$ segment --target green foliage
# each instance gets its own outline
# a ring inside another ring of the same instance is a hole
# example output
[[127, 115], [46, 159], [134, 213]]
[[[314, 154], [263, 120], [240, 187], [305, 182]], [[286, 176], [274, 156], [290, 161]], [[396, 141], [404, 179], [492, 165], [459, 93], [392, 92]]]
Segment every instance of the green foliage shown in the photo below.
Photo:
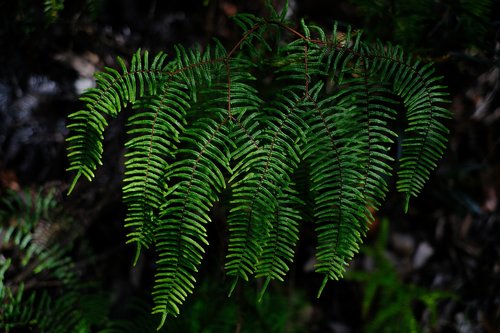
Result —
[[393, 172], [389, 150], [397, 136], [392, 129], [399, 109], [404, 109], [408, 124], [403, 135], [402, 154], [398, 170], [397, 189], [406, 196], [405, 210], [410, 198], [418, 194], [445, 149], [447, 129], [442, 122], [450, 116], [444, 106], [447, 95], [431, 65], [415, 61], [397, 46], [364, 43], [359, 32], [333, 30], [327, 34], [322, 28], [301, 23], [299, 30], [285, 21], [286, 9], [265, 19], [242, 13], [234, 19], [245, 33], [232, 49], [226, 49], [216, 41], [204, 50], [187, 50], [179, 45], [170, 59], [163, 52], [153, 57], [139, 49], [129, 64], [118, 58], [119, 70], [108, 68], [96, 75], [97, 85], [82, 96], [85, 108], [70, 115], [68, 146], [69, 169], [74, 175], [70, 193], [81, 176], [92, 181], [96, 167], [102, 163], [104, 133], [109, 121], [130, 105], [123, 197], [128, 209], [125, 225], [130, 229], [128, 242], [137, 244], [137, 256], [142, 248], [156, 247], [157, 263], [153, 312], [162, 315], [161, 327], [169, 314], [175, 316], [195, 285], [195, 276], [208, 244], [206, 226], [211, 221], [210, 212], [215, 202], [229, 197], [228, 248], [225, 267], [227, 275], [233, 279], [232, 292], [239, 280], [247, 280], [253, 275], [264, 280], [261, 297], [270, 280], [283, 280], [293, 259], [300, 224], [306, 211], [311, 211], [318, 235], [316, 271], [324, 276], [321, 292], [329, 280], [340, 279], [348, 263], [356, 253], [372, 217], [369, 208], [377, 209], [388, 191], [387, 179]]
[[48, 22], [52, 23], [57, 20], [58, 17], [60, 12], [64, 9], [64, 0], [44, 0], [44, 10], [45, 16]]
[[439, 301], [453, 297], [451, 293], [439, 290], [430, 290], [404, 282], [398, 274], [393, 264], [386, 256], [386, 251], [389, 232], [389, 224], [388, 220], [383, 220], [380, 225], [378, 238], [373, 246], [363, 246], [361, 252], [374, 260], [375, 271], [366, 272], [352, 271], [346, 274], [346, 278], [364, 283], [364, 298], [362, 308], [366, 324], [363, 331], [367, 333], [388, 332], [408, 332], [415, 333], [424, 331], [415, 314], [415, 306], [420, 303], [431, 312], [431, 325], [435, 323], [437, 316], [437, 309]]
[[463, 1], [459, 0], [442, 1], [426, 0], [379, 0], [375, 1], [367, 0], [350, 0], [358, 8], [368, 30], [373, 33], [373, 38], [388, 38], [409, 49], [441, 55], [441, 53], [451, 49], [467, 48], [473, 46], [480, 46], [484, 41], [483, 39], [488, 29], [488, 18], [492, 11], [494, 0]]
[[286, 332], [293, 333], [306, 332], [305, 321], [301, 312], [307, 309], [308, 304], [297, 289], [290, 297], [284, 295], [279, 291], [270, 291], [263, 296], [257, 294], [255, 288], [243, 288], [237, 298], [227, 299], [224, 290], [221, 285], [203, 282], [197, 290], [198, 297], [187, 303], [183, 310], [183, 315], [170, 321], [166, 326], [168, 332], [196, 332], [213, 333], [224, 332], [231, 333], [239, 329], [241, 333], [264, 332], [275, 333]]
[[[13, 30], [17, 32], [23, 32], [25, 36], [29, 36], [36, 30], [40, 30], [49, 26], [57, 22], [68, 18], [70, 11], [63, 15], [65, 11], [66, 0], [38, 0], [34, 1], [28, 0], [20, 0], [10, 3], [0, 4], [1, 13], [5, 15], [1, 17], [5, 20], [0, 26], [3, 28], [9, 28], [5, 32], [7, 35], [9, 29]], [[86, 0], [70, 6], [72, 11], [76, 11], [87, 14], [95, 19], [103, 6], [105, 0]]]
[[[157, 331], [157, 319], [149, 313], [150, 304], [144, 300], [129, 302], [123, 307], [114, 305], [119, 310], [111, 316], [108, 295], [92, 284], [82, 282], [73, 262], [68, 253], [71, 249], [62, 245], [55, 233], [62, 232], [67, 236], [67, 232], [55, 230], [55, 224], [61, 223], [60, 207], [52, 191], [25, 191], [20, 193], [9, 192], [0, 205], [0, 306], [0, 327], [3, 333], [25, 331], [45, 333], [89, 332], [112, 333], [139, 332], [144, 333]], [[161, 332], [234, 332], [239, 325], [241, 332], [302, 332], [304, 323], [300, 313], [307, 305], [306, 301], [296, 292], [289, 298], [274, 290], [266, 295], [258, 303], [255, 288], [243, 288], [240, 297], [228, 300], [220, 284], [204, 281], [198, 289], [198, 298], [190, 300], [184, 307], [184, 316], [171, 321]]]
[[107, 303], [104, 297], [95, 293], [94, 288], [83, 286], [79, 281], [72, 261], [68, 254], [69, 249], [53, 241], [59, 227], [53, 219], [57, 210], [56, 201], [52, 193], [36, 193], [27, 191], [19, 194], [12, 192], [3, 200], [0, 212], [0, 291], [0, 327], [3, 332], [13, 332], [26, 331], [58, 333], [77, 332], [84, 333], [91, 332], [92, 327], [104, 321], [107, 311]]
[[[64, 9], [65, 4], [65, 0], [44, 0], [43, 4], [43, 8], [46, 20], [49, 24], [53, 23], [59, 19], [61, 13]], [[95, 18], [98, 12], [102, 5], [103, 0], [85, 0], [83, 8], [86, 11], [93, 17]]]
[[[197, 290], [197, 297], [186, 302], [183, 308], [183, 315], [176, 318], [172, 318], [167, 325], [158, 330], [158, 332], [213, 333], [229, 333], [237, 331], [244, 333], [262, 332], [277, 333], [287, 332], [292, 333], [306, 332], [304, 312], [306, 312], [308, 304], [299, 292], [294, 292], [292, 297], [285, 297], [281, 292], [273, 290], [266, 294], [260, 302], [257, 301], [257, 292], [252, 288], [243, 288], [237, 300], [233, 297], [229, 300], [225, 295], [224, 288], [218, 283], [203, 281]], [[136, 332], [147, 333], [157, 332], [157, 325], [156, 318], [150, 315], [150, 304], [142, 299], [138, 299], [128, 304], [111, 319], [106, 328], [98, 333], [132, 333]]]

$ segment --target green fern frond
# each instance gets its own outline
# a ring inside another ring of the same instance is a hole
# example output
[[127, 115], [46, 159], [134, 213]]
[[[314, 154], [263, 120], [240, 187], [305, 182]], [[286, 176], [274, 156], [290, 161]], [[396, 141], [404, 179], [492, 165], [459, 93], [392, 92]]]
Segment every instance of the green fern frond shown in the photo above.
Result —
[[[292, 221], [284, 221], [286, 214], [280, 216], [278, 212], [285, 208], [279, 205], [294, 200], [290, 198], [286, 199], [283, 193], [292, 186], [291, 177], [300, 162], [301, 149], [304, 139], [304, 129], [306, 125], [302, 118], [301, 95], [305, 94], [304, 80], [304, 43], [286, 47], [280, 52], [287, 53], [287, 64], [275, 69], [276, 81], [286, 80], [288, 86], [275, 96], [273, 101], [262, 105], [262, 110], [257, 117], [260, 131], [252, 135], [252, 140], [248, 141], [248, 131], [235, 139], [235, 146], [239, 148], [233, 153], [234, 171], [232, 187], [232, 196], [230, 213], [228, 217], [229, 234], [229, 242], [225, 268], [228, 275], [234, 277], [231, 293], [240, 277], [246, 282], [251, 274], [269, 279], [281, 279], [288, 269], [282, 260], [289, 260], [294, 248], [293, 231], [284, 234], [278, 223], [292, 223]], [[279, 244], [285, 244], [288, 240], [282, 239], [283, 243], [277, 242], [274, 238], [278, 232], [290, 238], [289, 245], [279, 253], [273, 250]], [[292, 196], [292, 192], [288, 190], [287, 196]], [[258, 142], [258, 146], [253, 143]]]
[[124, 201], [127, 205], [128, 209], [125, 226], [134, 229], [128, 234], [129, 242], [137, 242], [139, 253], [141, 245], [147, 247], [153, 242], [153, 235], [159, 210], [163, 202], [163, 192], [162, 179], [168, 165], [168, 161], [174, 157], [180, 133], [184, 130], [186, 110], [190, 107], [186, 85], [176, 81], [172, 78], [163, 85], [159, 94], [142, 98], [134, 103], [135, 114], [129, 117], [128, 122], [130, 128], [127, 133], [131, 137], [125, 145], [127, 149], [125, 167], [125, 176], [123, 189], [124, 195]]
[[[245, 177], [233, 184], [233, 199], [231, 203], [233, 207], [228, 218], [230, 237], [226, 267], [228, 275], [242, 278], [248, 281], [248, 275], [252, 274], [262, 252], [262, 247], [267, 243], [269, 236], [270, 224], [276, 211], [280, 209], [277, 198], [283, 188], [290, 184], [292, 174], [300, 161], [297, 141], [303, 136], [301, 127], [302, 123], [297, 107], [298, 97], [292, 95], [292, 100], [283, 95], [279, 95], [275, 104], [264, 107], [263, 111], [266, 116], [261, 119], [262, 130], [256, 138], [259, 142], [259, 148], [245, 154], [242, 160], [238, 161], [235, 172], [240, 172], [239, 169], [245, 169]], [[292, 94], [287, 90], [285, 93]]]
[[284, 281], [284, 277], [289, 269], [288, 263], [293, 262], [296, 244], [299, 238], [299, 222], [300, 214], [298, 208], [303, 204], [297, 196], [297, 192], [290, 189], [285, 189], [277, 198], [277, 204], [273, 218], [269, 223], [270, 227], [269, 233], [266, 241], [262, 248], [261, 255], [255, 269], [255, 278], [261, 277], [265, 278], [265, 283], [259, 295], [259, 300], [261, 300], [268, 284], [272, 280], [276, 279], [280, 281]]
[[232, 291], [239, 279], [247, 280], [253, 275], [264, 279], [261, 297], [272, 279], [283, 280], [293, 259], [300, 222], [304, 217], [313, 218], [318, 236], [315, 270], [324, 276], [320, 294], [328, 280], [340, 279], [349, 262], [358, 250], [372, 217], [370, 210], [379, 208], [387, 192], [387, 178], [393, 174], [389, 149], [396, 137], [391, 127], [400, 106], [405, 109], [408, 122], [400, 161], [398, 189], [409, 198], [419, 192], [444, 150], [447, 130], [443, 123], [450, 113], [443, 107], [447, 96], [430, 66], [410, 59], [397, 47], [379, 44], [371, 46], [363, 42], [360, 33], [349, 29], [343, 34], [336, 24], [331, 34], [302, 22], [299, 31], [286, 24], [284, 13], [273, 12], [268, 20], [249, 15], [239, 15], [234, 19], [245, 31], [240, 41], [227, 51], [218, 41], [203, 52], [176, 47], [173, 59], [167, 62], [161, 53], [150, 64], [147, 53], [134, 55], [129, 67], [119, 60], [120, 71], [109, 69], [97, 76], [97, 86], [83, 96], [87, 111], [78, 111], [71, 115], [69, 146], [70, 171], [76, 173], [71, 189], [82, 175], [91, 180], [96, 166], [101, 163], [103, 133], [109, 119], [130, 103], [133, 107], [127, 122], [128, 134], [125, 177], [123, 193], [128, 209], [126, 226], [132, 228], [128, 239], [141, 247], [155, 246], [158, 255], [154, 291], [154, 312], [162, 316], [160, 327], [168, 315], [176, 316], [185, 300], [194, 290], [195, 277], [208, 243], [206, 226], [210, 221], [210, 211], [228, 185], [230, 197], [228, 223], [229, 241], [225, 267], [227, 275], [234, 277]]
[[161, 53], [156, 56], [150, 66], [148, 53], [141, 54], [139, 49], [132, 58], [129, 70], [122, 59], [118, 58], [122, 73], [110, 68], [95, 75], [97, 87], [90, 89], [82, 95], [81, 99], [85, 104], [86, 109], [72, 113], [69, 117], [71, 123], [67, 126], [73, 134], [67, 139], [68, 147], [69, 170], [75, 174], [74, 180], [69, 189], [70, 194], [79, 178], [83, 176], [89, 180], [93, 179], [97, 166], [102, 164], [103, 142], [103, 133], [108, 124], [106, 117], [114, 117], [129, 103], [133, 103], [136, 99], [137, 90], [140, 97], [145, 94], [152, 95], [156, 93], [162, 79], [169, 74], [163, 70], [163, 64], [167, 55]]
[[[182, 79], [189, 81], [188, 85], [197, 90], [202, 100], [197, 113], [203, 116], [192, 122], [179, 139], [179, 147], [177, 157], [183, 156], [171, 164], [166, 170], [164, 179], [175, 184], [167, 190], [158, 225], [155, 231], [156, 245], [159, 257], [154, 296], [155, 307], [152, 312], [162, 314], [162, 321], [169, 314], [176, 316], [179, 312], [179, 307], [193, 290], [195, 281], [194, 276], [201, 261], [204, 251], [204, 246], [208, 245], [205, 224], [210, 223], [209, 211], [226, 185], [224, 172], [231, 173], [229, 158], [230, 157], [229, 124], [232, 120], [232, 110], [237, 113], [241, 106], [238, 98], [243, 96], [242, 91], [246, 85], [236, 82], [239, 77], [235, 72], [231, 82], [217, 84], [205, 79], [203, 71], [187, 63], [183, 63]], [[200, 56], [193, 54], [187, 57], [195, 63], [201, 61], [208, 66], [213, 62], [207, 58], [202, 60]], [[199, 80], [192, 80], [197, 76]]]
[[179, 311], [178, 307], [192, 291], [194, 287], [194, 276], [201, 261], [204, 252], [203, 245], [208, 245], [205, 226], [210, 220], [208, 212], [225, 186], [225, 179], [220, 170], [228, 167], [225, 141], [227, 136], [225, 124], [227, 118], [220, 117], [218, 122], [211, 119], [203, 118], [192, 128], [186, 131], [180, 142], [187, 142], [191, 144], [189, 148], [180, 149], [178, 153], [186, 156], [181, 160], [174, 162], [167, 172], [166, 179], [176, 179], [175, 189], [166, 198], [166, 202], [161, 214], [161, 221], [156, 229], [156, 245], [158, 253], [156, 281], [154, 294], [155, 307], [152, 313], [161, 313], [164, 319], [167, 314], [177, 315]]
[[362, 175], [361, 184], [361, 192], [367, 206], [377, 209], [387, 193], [387, 179], [391, 174], [392, 168], [390, 163], [394, 160], [387, 152], [397, 135], [389, 128], [396, 116], [395, 102], [391, 97], [391, 91], [382, 84], [373, 81], [365, 70], [362, 70], [357, 77], [345, 81], [339, 88], [339, 92], [333, 98], [342, 108], [352, 124], [347, 127], [350, 132], [343, 135], [352, 138], [359, 144], [357, 156]]
[[[443, 154], [446, 145], [448, 130], [442, 122], [451, 117], [450, 111], [443, 107], [448, 101], [444, 86], [439, 85], [440, 77], [435, 77], [432, 64], [422, 64], [418, 61], [414, 61], [409, 57], [405, 58], [401, 49], [397, 47], [392, 47], [379, 44], [372, 51], [370, 67], [371, 73], [378, 73], [382, 81], [391, 82], [393, 92], [401, 98], [406, 111], [408, 126], [405, 130], [406, 136], [403, 141], [397, 187], [406, 196], [405, 211], [407, 211], [409, 202], [411, 196], [417, 196], [428, 179], [431, 171], [437, 166], [437, 161]], [[386, 60], [392, 59], [391, 64]]]
[[[304, 150], [304, 158], [310, 166], [310, 172], [311, 190], [314, 196], [316, 230], [318, 234], [318, 243], [316, 257], [316, 271], [325, 274], [325, 279], [319, 292], [320, 294], [327, 280], [336, 280], [341, 277], [346, 265], [358, 250], [369, 216], [360, 186], [360, 180], [363, 179], [360, 158], [361, 151], [359, 141], [345, 136], [344, 129], [353, 127], [352, 120], [343, 103], [347, 100], [347, 107], [350, 107], [349, 99], [342, 98], [343, 91], [316, 103], [315, 116], [309, 119], [310, 130], [308, 134], [309, 141]], [[313, 101], [318, 95], [323, 85], [318, 85], [318, 89], [314, 89]]]

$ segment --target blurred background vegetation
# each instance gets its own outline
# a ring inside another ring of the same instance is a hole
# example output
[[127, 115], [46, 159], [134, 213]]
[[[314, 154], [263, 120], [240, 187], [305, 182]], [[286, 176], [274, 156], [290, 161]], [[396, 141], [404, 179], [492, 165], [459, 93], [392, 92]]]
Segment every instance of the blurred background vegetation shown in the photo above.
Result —
[[[289, 19], [302, 18], [328, 28], [336, 21], [363, 31], [365, 38], [400, 44], [422, 61], [434, 61], [451, 93], [450, 143], [445, 157], [408, 214], [402, 214], [402, 198], [392, 193], [374, 221], [362, 251], [350, 267], [345, 279], [330, 285], [319, 300], [315, 298], [320, 281], [313, 271], [314, 236], [312, 227], [304, 222], [294, 266], [286, 282], [271, 285], [262, 303], [256, 301], [259, 281], [242, 285], [232, 298], [227, 298], [228, 287], [222, 270], [226, 236], [223, 208], [214, 209], [214, 222], [209, 226], [210, 252], [199, 275], [199, 287], [179, 317], [161, 329], [165, 332], [484, 332], [500, 332], [500, 225], [498, 197], [500, 193], [500, 0], [338, 0], [290, 0]], [[22, 0], [0, 2], [0, 328], [7, 332], [156, 332], [157, 319], [148, 313], [154, 253], [143, 254], [137, 266], [132, 267], [133, 249], [125, 245], [120, 185], [122, 175], [123, 117], [115, 120], [106, 135], [105, 161], [92, 187], [84, 182], [70, 198], [65, 195], [68, 183], [65, 154], [66, 116], [79, 108], [78, 95], [93, 84], [93, 73], [105, 66], [114, 67], [116, 55], [128, 59], [138, 47], [154, 52], [171, 50], [174, 44], [203, 45], [215, 37], [232, 46], [241, 34], [229, 17], [243, 11], [265, 16], [265, 1], [195, 0], [171, 1], [145, 0]], [[274, 0], [273, 5], [282, 7], [282, 1]]]

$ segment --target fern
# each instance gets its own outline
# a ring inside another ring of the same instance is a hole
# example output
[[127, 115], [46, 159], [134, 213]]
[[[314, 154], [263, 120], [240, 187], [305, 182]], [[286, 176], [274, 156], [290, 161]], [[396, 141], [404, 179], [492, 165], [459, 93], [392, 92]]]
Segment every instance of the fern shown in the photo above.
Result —
[[[136, 298], [122, 304], [109, 320], [105, 328], [97, 332], [102, 333], [127, 333], [174, 332], [195, 333], [199, 332], [210, 333], [231, 333], [239, 329], [241, 333], [262, 332], [306, 332], [305, 323], [301, 313], [309, 304], [301, 292], [291, 297], [283, 294], [283, 290], [275, 289], [269, 291], [259, 303], [255, 302], [256, 292], [255, 288], [244, 288], [238, 298], [229, 299], [225, 296], [223, 283], [208, 280], [200, 281], [197, 291], [198, 297], [190, 300], [183, 306], [183, 315], [169, 320], [168, 324], [158, 330], [156, 320], [150, 313], [150, 303], [147, 297]], [[245, 313], [244, 318], [238, 314]]]
[[[375, 270], [370, 272], [352, 271], [348, 272], [346, 278], [363, 284], [364, 295], [362, 305], [362, 313], [367, 325], [363, 328], [363, 332], [422, 332], [435, 328], [439, 302], [443, 300], [456, 298], [456, 295], [444, 290], [431, 290], [409, 283], [405, 283], [399, 275], [393, 264], [386, 256], [386, 250], [388, 243], [389, 229], [390, 225], [388, 219], [382, 219], [377, 238], [372, 245], [362, 247], [361, 252], [374, 261]], [[418, 302], [430, 312], [429, 327], [423, 328], [413, 309]]]
[[70, 249], [54, 241], [62, 230], [57, 230], [64, 221], [50, 221], [55, 215], [57, 201], [52, 193], [35, 193], [26, 191], [21, 193], [8, 192], [0, 204], [0, 302], [2, 310], [0, 314], [0, 328], [5, 332], [29, 331], [62, 333], [69, 332], [90, 332], [92, 326], [103, 324], [106, 320], [108, 303], [102, 295], [96, 293], [93, 287], [86, 286], [78, 280], [78, 274], [69, 254]]
[[68, 146], [69, 169], [74, 175], [70, 193], [81, 176], [91, 180], [98, 165], [102, 164], [103, 136], [109, 120], [130, 105], [123, 197], [128, 209], [125, 225], [129, 230], [129, 242], [137, 244], [137, 256], [142, 249], [154, 245], [157, 253], [157, 270], [154, 289], [154, 312], [162, 315], [161, 326], [168, 315], [176, 316], [185, 300], [194, 290], [196, 274], [208, 244], [206, 226], [210, 221], [210, 209], [225, 195], [230, 194], [228, 223], [229, 241], [225, 267], [228, 276], [233, 278], [232, 291], [240, 280], [248, 280], [252, 275], [265, 280], [260, 297], [271, 280], [283, 280], [293, 259], [303, 212], [310, 210], [318, 235], [316, 271], [324, 276], [321, 292], [328, 281], [341, 278], [347, 264], [357, 252], [372, 217], [370, 211], [379, 207], [388, 191], [387, 178], [393, 174], [393, 160], [388, 151], [397, 137], [393, 129], [399, 108], [405, 108], [408, 124], [404, 135], [396, 188], [405, 195], [405, 211], [411, 198], [419, 193], [444, 151], [447, 131], [443, 121], [450, 115], [444, 107], [448, 97], [431, 65], [415, 61], [397, 46], [365, 43], [358, 31], [339, 31], [337, 26], [328, 34], [321, 28], [303, 23], [296, 29], [284, 21], [286, 12], [273, 12], [268, 19], [245, 14], [237, 16], [235, 21], [245, 32], [233, 48], [227, 50], [218, 42], [202, 51], [177, 47], [170, 61], [163, 52], [151, 58], [147, 52], [136, 51], [129, 65], [119, 58], [119, 70], [108, 68], [96, 75], [97, 86], [81, 96], [86, 108], [70, 115]]

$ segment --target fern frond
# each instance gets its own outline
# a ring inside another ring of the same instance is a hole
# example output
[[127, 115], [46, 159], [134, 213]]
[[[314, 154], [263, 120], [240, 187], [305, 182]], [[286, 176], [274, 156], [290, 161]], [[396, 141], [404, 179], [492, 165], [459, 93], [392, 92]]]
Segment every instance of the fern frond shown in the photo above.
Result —
[[269, 234], [266, 241], [262, 247], [262, 253], [256, 266], [255, 273], [256, 278], [262, 277], [266, 279], [259, 296], [259, 300], [261, 300], [268, 284], [271, 280], [276, 279], [282, 281], [289, 269], [288, 263], [292, 263], [295, 252], [295, 248], [299, 237], [299, 222], [300, 214], [298, 209], [299, 205], [304, 204], [298, 198], [296, 192], [289, 188], [282, 190], [277, 197], [277, 204], [273, 218], [269, 223], [270, 227]]
[[407, 212], [410, 196], [417, 196], [428, 179], [431, 171], [437, 166], [438, 159], [443, 155], [446, 145], [448, 130], [442, 121], [451, 117], [450, 111], [443, 107], [448, 101], [448, 94], [444, 91], [445, 87], [438, 84], [441, 78], [433, 76], [434, 70], [431, 63], [423, 65], [418, 61], [413, 61], [410, 57], [404, 58], [400, 48], [383, 46], [379, 43], [372, 53], [372, 61], [370, 70], [379, 74], [382, 80], [389, 80], [393, 86], [393, 92], [401, 98], [405, 107], [408, 125], [402, 147], [402, 153], [398, 175], [397, 189], [406, 195], [405, 210]]
[[[339, 87], [339, 92], [334, 99], [342, 99], [343, 108], [347, 111], [346, 117], [351, 117], [352, 125], [344, 135], [357, 141], [359, 145], [358, 160], [362, 171], [361, 192], [367, 206], [377, 209], [384, 198], [388, 190], [386, 179], [391, 175], [392, 168], [390, 164], [393, 160], [388, 153], [396, 135], [390, 128], [390, 124], [396, 119], [395, 101], [391, 98], [391, 91], [382, 84], [372, 79], [363, 67], [359, 73], [353, 73], [360, 76], [346, 80]], [[346, 96], [345, 92], [349, 92]]]
[[315, 270], [325, 275], [319, 295], [328, 280], [336, 280], [341, 277], [346, 265], [358, 250], [363, 235], [370, 215], [365, 206], [365, 201], [360, 186], [360, 181], [362, 177], [360, 158], [361, 153], [359, 140], [345, 136], [345, 129], [355, 126], [347, 108], [351, 107], [349, 99], [344, 97], [342, 92], [317, 101], [323, 85], [319, 84], [314, 87], [311, 95], [314, 113], [308, 120], [310, 128], [308, 134], [309, 141], [304, 150], [304, 158], [310, 166], [310, 171], [311, 190], [314, 196], [314, 214], [318, 239]]
[[[233, 184], [233, 192], [232, 207], [228, 220], [230, 239], [227, 258], [226, 269], [228, 275], [242, 278], [248, 281], [248, 275], [252, 274], [262, 252], [262, 246], [268, 242], [270, 230], [274, 212], [279, 209], [278, 197], [283, 188], [290, 183], [291, 175], [299, 163], [298, 139], [302, 137], [302, 124], [296, 104], [299, 100], [298, 96], [293, 96], [290, 91], [286, 91], [290, 98], [285, 95], [278, 96], [276, 101], [262, 110], [267, 117], [261, 119], [263, 130], [256, 138], [260, 141], [259, 148], [244, 155], [235, 168], [235, 173], [240, 173], [241, 169], [245, 170], [243, 178]], [[242, 156], [241, 152], [235, 151], [236, 156]], [[243, 149], [247, 149], [247, 146], [239, 146]]]
[[122, 59], [118, 58], [122, 73], [110, 68], [96, 74], [96, 87], [85, 92], [80, 99], [85, 103], [85, 109], [69, 115], [70, 123], [68, 127], [73, 134], [67, 139], [68, 147], [69, 170], [75, 174], [69, 192], [71, 192], [79, 179], [82, 175], [89, 180], [93, 179], [97, 166], [102, 164], [103, 142], [103, 133], [108, 124], [106, 117], [115, 117], [121, 109], [145, 94], [155, 95], [161, 81], [168, 73], [163, 70], [163, 65], [166, 55], [160, 53], [154, 59], [151, 65], [149, 65], [149, 57], [147, 51], [142, 56], [139, 49], [132, 59], [129, 70]]
[[[268, 51], [272, 49], [264, 35], [268, 27], [264, 20], [252, 14], [243, 13], [232, 17], [235, 23], [245, 32], [245, 37], [229, 52], [231, 53], [240, 50], [238, 51], [244, 50], [249, 52], [251, 58], [261, 58], [263, 51]], [[261, 43], [262, 47], [260, 48], [254, 48], [257, 39], [257, 43]]]
[[[229, 161], [230, 145], [228, 127], [231, 120], [231, 96], [239, 96], [234, 84], [213, 82], [205, 72], [207, 69], [220, 71], [220, 63], [210, 60], [209, 55], [203, 56], [192, 53], [188, 56], [180, 48], [178, 52], [183, 60], [179, 77], [189, 85], [193, 101], [201, 96], [202, 101], [197, 112], [200, 116], [185, 129], [179, 140], [179, 148], [176, 152], [177, 158], [166, 170], [164, 179], [173, 185], [166, 190], [164, 205], [161, 208], [160, 220], [155, 230], [155, 240], [158, 253], [156, 281], [155, 289], [153, 293], [155, 306], [152, 312], [162, 314], [162, 324], [168, 314], [176, 316], [179, 312], [179, 307], [193, 290], [195, 281], [194, 276], [201, 261], [204, 250], [203, 246], [208, 245], [205, 224], [210, 223], [209, 211], [226, 185], [224, 171], [231, 173]], [[204, 69], [195, 66], [201, 62], [201, 66], [209, 66]], [[197, 97], [192, 91], [199, 91]]]
[[129, 242], [136, 242], [138, 246], [138, 254], [141, 246], [148, 247], [153, 241], [153, 235], [159, 210], [163, 202], [163, 176], [168, 165], [168, 161], [174, 157], [180, 133], [184, 130], [186, 110], [190, 107], [186, 86], [172, 78], [164, 83], [159, 94], [145, 97], [134, 103], [135, 114], [130, 117], [128, 121], [130, 139], [125, 145], [127, 149], [125, 167], [125, 176], [123, 190], [124, 200], [128, 209], [125, 226], [134, 229], [128, 234]]
[[[384, 192], [376, 189], [381, 182], [380, 170], [387, 174], [388, 166], [384, 161], [380, 162], [380, 157], [385, 155], [376, 151], [381, 150], [386, 153], [378, 141], [386, 133], [376, 124], [377, 120], [370, 112], [378, 107], [377, 103], [369, 103], [372, 88], [369, 80], [359, 76], [362, 65], [362, 59], [359, 55], [361, 47], [359, 35], [352, 39], [350, 31], [340, 39], [336, 33], [336, 25], [329, 49], [318, 50], [318, 44], [312, 45], [308, 53], [308, 68], [313, 76], [322, 78], [326, 76], [326, 86], [320, 81], [309, 89], [308, 98], [310, 113], [307, 118], [309, 129], [307, 133], [308, 142], [304, 149], [304, 158], [310, 169], [311, 191], [314, 197], [314, 213], [318, 238], [316, 271], [325, 275], [319, 295], [328, 280], [335, 280], [341, 277], [346, 265], [358, 250], [371, 216], [366, 206], [377, 202], [376, 197], [382, 197]], [[320, 30], [321, 43], [326, 43], [324, 35]]]
[[[287, 87], [281, 91], [269, 102], [264, 104], [258, 118], [260, 131], [253, 134], [253, 141], [248, 142], [247, 131], [233, 138], [237, 149], [233, 152], [234, 172], [233, 178], [231, 208], [228, 220], [230, 235], [225, 267], [227, 275], [235, 277], [230, 292], [234, 289], [239, 278], [246, 281], [257, 269], [257, 276], [269, 279], [281, 278], [289, 270], [284, 262], [291, 259], [295, 242], [292, 230], [285, 234], [282, 225], [297, 223], [298, 215], [294, 221], [288, 221], [285, 211], [280, 217], [279, 212], [283, 210], [279, 203], [291, 202], [298, 199], [290, 189], [292, 175], [300, 162], [301, 146], [303, 142], [305, 123], [302, 119], [301, 101], [306, 92], [304, 70], [304, 41], [286, 47], [279, 51], [287, 54], [287, 63], [277, 68], [274, 72], [277, 81], [282, 80], [287, 82]], [[276, 242], [277, 233], [290, 239]], [[275, 251], [278, 245], [289, 244], [281, 251]], [[252, 142], [258, 142], [258, 147], [249, 143]]]
[[162, 209], [161, 220], [156, 229], [156, 243], [158, 254], [155, 291], [153, 292], [155, 305], [152, 313], [160, 313], [164, 319], [169, 314], [176, 316], [179, 312], [178, 307], [193, 290], [195, 281], [194, 276], [201, 261], [204, 252], [203, 245], [208, 245], [205, 226], [210, 220], [208, 212], [225, 186], [225, 180], [221, 170], [229, 166], [226, 153], [225, 142], [227, 135], [226, 123], [228, 119], [221, 115], [217, 121], [205, 118], [201, 119], [191, 129], [187, 129], [180, 141], [189, 143], [191, 147], [179, 149], [179, 154], [186, 156], [181, 160], [177, 161], [172, 164], [166, 175], [167, 179], [177, 180]]
[[71, 190], [80, 176], [91, 179], [96, 166], [101, 163], [103, 133], [108, 121], [129, 104], [133, 105], [133, 114], [129, 117], [124, 196], [128, 208], [127, 227], [133, 227], [128, 240], [142, 246], [155, 245], [158, 255], [154, 291], [154, 312], [162, 316], [160, 327], [168, 315], [178, 315], [180, 306], [194, 290], [195, 277], [207, 244], [206, 224], [210, 222], [209, 212], [228, 184], [231, 195], [228, 220], [229, 238], [225, 267], [227, 274], [234, 278], [231, 292], [239, 279], [248, 280], [251, 275], [264, 279], [261, 297], [272, 279], [282, 280], [288, 271], [298, 237], [299, 223], [303, 217], [314, 220], [318, 237], [315, 270], [325, 276], [319, 294], [328, 281], [339, 279], [356, 252], [372, 219], [370, 208], [378, 209], [387, 192], [387, 179], [392, 173], [390, 147], [396, 137], [391, 126], [401, 105], [405, 109], [408, 123], [403, 144], [397, 187], [409, 198], [419, 192], [444, 151], [446, 128], [442, 121], [450, 115], [443, 107], [447, 96], [434, 74], [431, 65], [424, 65], [406, 56], [399, 48], [380, 44], [369, 46], [362, 41], [360, 32], [348, 30], [343, 34], [336, 24], [331, 34], [301, 21], [300, 32], [285, 22], [285, 9], [280, 13], [272, 10], [269, 20], [249, 15], [238, 15], [235, 20], [245, 31], [241, 39], [228, 51], [217, 41], [203, 52], [176, 47], [173, 59], [166, 64], [164, 55], [158, 55], [150, 65], [147, 54], [136, 53], [128, 67], [119, 59], [120, 71], [109, 69], [97, 76], [98, 86], [82, 96], [88, 110], [71, 114], [69, 146], [70, 170], [76, 174]]

